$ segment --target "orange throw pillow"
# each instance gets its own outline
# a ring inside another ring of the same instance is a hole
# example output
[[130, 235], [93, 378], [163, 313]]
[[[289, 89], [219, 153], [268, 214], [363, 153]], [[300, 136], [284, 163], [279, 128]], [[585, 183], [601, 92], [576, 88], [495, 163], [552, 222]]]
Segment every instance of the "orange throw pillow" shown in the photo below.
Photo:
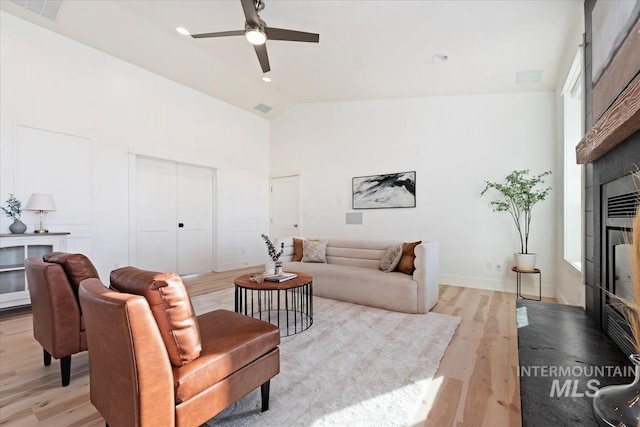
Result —
[[403, 243], [402, 248], [402, 255], [400, 260], [395, 270], [409, 275], [413, 274], [415, 268], [414, 264], [415, 256], [414, 250], [417, 245], [421, 244], [421, 241], [410, 243]]
[[303, 256], [303, 241], [304, 240], [300, 239], [293, 238], [293, 243], [294, 253], [292, 259], [292, 261], [301, 261]]

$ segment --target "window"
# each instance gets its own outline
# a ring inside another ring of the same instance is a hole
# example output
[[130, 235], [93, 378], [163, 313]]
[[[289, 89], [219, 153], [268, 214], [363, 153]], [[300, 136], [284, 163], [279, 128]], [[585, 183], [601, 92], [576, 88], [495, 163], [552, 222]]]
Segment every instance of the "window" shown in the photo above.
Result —
[[564, 259], [580, 271], [582, 267], [583, 229], [583, 208], [582, 204], [583, 184], [583, 169], [581, 165], [576, 164], [576, 156], [575, 149], [583, 135], [583, 119], [584, 115], [583, 104], [583, 74], [582, 53], [581, 48], [576, 55], [562, 91], [564, 110]]

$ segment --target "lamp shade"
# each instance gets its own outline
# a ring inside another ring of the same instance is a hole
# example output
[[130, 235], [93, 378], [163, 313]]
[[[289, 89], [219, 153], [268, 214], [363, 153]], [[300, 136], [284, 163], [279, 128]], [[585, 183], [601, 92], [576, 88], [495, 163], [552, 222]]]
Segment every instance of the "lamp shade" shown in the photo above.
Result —
[[53, 198], [51, 194], [43, 193], [33, 193], [30, 197], [25, 207], [26, 210], [35, 211], [55, 211], [56, 207]]

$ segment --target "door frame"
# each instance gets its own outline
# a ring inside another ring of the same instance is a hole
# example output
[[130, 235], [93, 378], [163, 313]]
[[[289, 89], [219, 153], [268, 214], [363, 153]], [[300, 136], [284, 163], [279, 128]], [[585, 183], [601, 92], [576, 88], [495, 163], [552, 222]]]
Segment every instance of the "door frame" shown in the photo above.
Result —
[[274, 179], [283, 178], [295, 177], [297, 182], [298, 216], [298, 220], [299, 236], [304, 236], [303, 224], [304, 214], [302, 210], [302, 186], [301, 171], [296, 171], [294, 172], [283, 173], [270, 175], [269, 180], [269, 233], [271, 237], [273, 234], [273, 209], [274, 205], [273, 200], [274, 194], [272, 190]]
[[[211, 267], [213, 272], [218, 270], [218, 228], [217, 209], [218, 203], [217, 168], [207, 165], [179, 161], [172, 158], [155, 156], [130, 151], [128, 154], [128, 172], [129, 184], [128, 188], [129, 192], [128, 197], [128, 261], [129, 265], [136, 266], [137, 262], [137, 158], [143, 158], [153, 160], [162, 161], [191, 166], [211, 169], [212, 173], [212, 251]], [[115, 264], [112, 268], [119, 268]]]

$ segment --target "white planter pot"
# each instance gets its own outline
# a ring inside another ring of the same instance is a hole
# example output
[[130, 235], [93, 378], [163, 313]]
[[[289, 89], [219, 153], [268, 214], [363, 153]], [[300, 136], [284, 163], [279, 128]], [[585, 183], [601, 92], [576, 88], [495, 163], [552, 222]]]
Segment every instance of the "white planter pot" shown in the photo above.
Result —
[[516, 253], [515, 256], [516, 262], [516, 266], [519, 270], [528, 271], [534, 271], [536, 262], [536, 254], [528, 254]]
[[265, 263], [265, 273], [268, 274], [275, 274], [276, 269], [276, 265], [275, 262], [271, 261], [269, 261]]

